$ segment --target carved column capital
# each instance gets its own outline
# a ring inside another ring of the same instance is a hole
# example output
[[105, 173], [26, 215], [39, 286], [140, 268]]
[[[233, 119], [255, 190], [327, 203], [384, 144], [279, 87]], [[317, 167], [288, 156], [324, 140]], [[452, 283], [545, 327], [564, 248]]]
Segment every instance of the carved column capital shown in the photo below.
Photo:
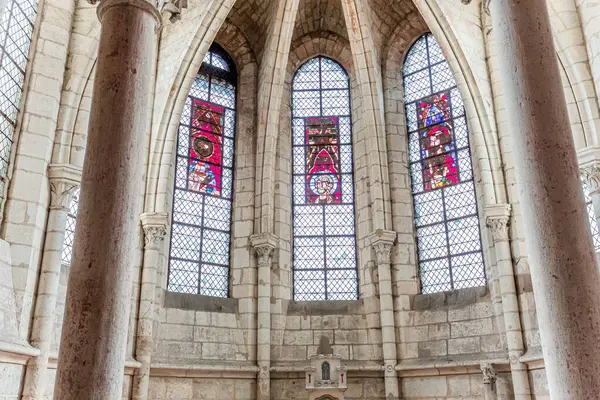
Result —
[[69, 208], [71, 197], [72, 195], [80, 185], [82, 171], [80, 167], [68, 164], [50, 164], [48, 168], [48, 177], [51, 191], [50, 206], [51, 209], [57, 209], [68, 210]]
[[490, 231], [494, 242], [506, 241], [509, 240], [509, 229], [511, 210], [511, 205], [507, 204], [496, 204], [494, 205], [490, 205], [485, 207], [486, 219], [486, 224]]
[[369, 234], [368, 239], [376, 254], [376, 260], [378, 265], [383, 264], [391, 264], [391, 250], [393, 246], [397, 236], [396, 232], [380, 229], [379, 229]]
[[495, 369], [491, 363], [482, 363], [480, 366], [483, 376], [483, 383], [489, 385], [494, 385], [496, 381], [497, 377], [497, 373]]
[[166, 237], [167, 231], [168, 216], [167, 213], [142, 213], [140, 218], [144, 232], [145, 248], [149, 248], [158, 249]]
[[274, 252], [277, 247], [278, 241], [277, 237], [269, 233], [263, 233], [259, 234], [251, 235], [250, 240], [251, 244], [256, 254], [258, 263], [260, 265], [270, 265], [272, 264]]
[[152, 13], [160, 24], [162, 24], [163, 15], [173, 23], [181, 19], [182, 10], [188, 6], [187, 0], [152, 0], [148, 1], [144, 0], [88, 0], [88, 3], [92, 5], [101, 4], [98, 9], [98, 15], [100, 19], [105, 10], [111, 6], [125, 3]]
[[589, 194], [591, 195], [600, 193], [600, 161], [591, 163], [581, 166], [580, 170], [581, 176], [583, 182], [586, 186]]

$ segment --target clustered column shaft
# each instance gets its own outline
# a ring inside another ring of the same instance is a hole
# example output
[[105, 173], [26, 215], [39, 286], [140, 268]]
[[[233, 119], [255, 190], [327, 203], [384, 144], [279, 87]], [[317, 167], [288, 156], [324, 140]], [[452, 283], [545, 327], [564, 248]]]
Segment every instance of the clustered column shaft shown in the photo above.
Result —
[[578, 165], [555, 50], [546, 0], [506, 0], [491, 2], [491, 16], [493, 24], [493, 34], [497, 35], [500, 51], [505, 55], [499, 59], [507, 111], [513, 123], [512, 144], [521, 211], [528, 249], [530, 270], [533, 284], [550, 396], [557, 399], [595, 399], [600, 391], [600, 351], [597, 345], [600, 341], [600, 273], [592, 245], [586, 212], [578, 175]]
[[149, 129], [152, 80], [156, 59], [157, 33], [161, 17], [153, 4], [143, 0], [102, 0], [97, 11], [101, 24], [101, 30], [84, 166], [82, 175], [81, 192], [73, 255], [67, 292], [66, 307], [60, 350], [54, 398], [63, 400], [98, 399], [119, 399], [122, 394], [124, 367], [131, 294], [131, 275], [139, 230], [138, 216], [141, 212], [144, 175], [144, 148]]
[[136, 342], [136, 358], [142, 364], [134, 377], [133, 394], [133, 400], [146, 400], [148, 396], [150, 373], [150, 366], [153, 347], [153, 327], [155, 319], [155, 307], [159, 254], [167, 232], [167, 213], [145, 213], [140, 216], [144, 233], [145, 245], [142, 272], [139, 309]]
[[378, 270], [380, 311], [380, 320], [382, 332], [382, 349], [384, 360], [385, 399], [399, 399], [400, 394], [398, 377], [396, 369], [397, 359], [393, 295], [391, 268], [391, 251], [395, 241], [396, 236], [395, 232], [382, 230], [378, 230], [369, 236], [371, 244], [375, 251]]
[[275, 237], [268, 233], [255, 235], [251, 236], [251, 242], [257, 256], [258, 271], [257, 276], [258, 297], [257, 301], [257, 362], [259, 370], [257, 384], [257, 400], [270, 400], [270, 376], [271, 342], [271, 268], [274, 252], [277, 245], [277, 241]]
[[73, 193], [79, 185], [81, 178], [81, 169], [71, 165], [61, 164], [51, 164], [48, 173], [51, 190], [51, 196], [41, 268], [31, 336], [31, 345], [40, 349], [40, 355], [34, 358], [28, 363], [26, 372], [22, 400], [43, 400], [45, 395], [47, 371], [53, 333], [54, 317], [57, 301], [62, 261], [62, 252], [70, 203]]
[[502, 300], [502, 306], [507, 343], [515, 400], [527, 400], [531, 398], [531, 391], [527, 368], [525, 364], [519, 361], [524, 352], [524, 345], [516, 286], [509, 240], [509, 227], [511, 206], [507, 204], [500, 204], [486, 207], [486, 219], [487, 225], [491, 232], [494, 244], [499, 288]]

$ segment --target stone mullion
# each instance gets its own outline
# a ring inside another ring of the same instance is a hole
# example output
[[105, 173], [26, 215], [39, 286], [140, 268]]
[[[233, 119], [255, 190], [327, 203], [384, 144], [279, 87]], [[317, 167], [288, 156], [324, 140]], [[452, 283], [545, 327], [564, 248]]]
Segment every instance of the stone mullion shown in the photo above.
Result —
[[576, 398], [595, 398], [600, 390], [600, 377], [597, 370], [600, 360], [597, 344], [600, 340], [600, 276], [590, 234], [588, 220], [578, 175], [578, 165], [568, 113], [556, 58], [547, 55], [556, 53], [545, 0], [527, 0], [491, 1], [490, 9], [493, 26], [492, 34], [496, 36], [503, 56], [499, 58], [500, 74], [505, 91], [506, 108], [513, 122], [513, 155], [530, 263], [538, 321], [550, 396], [557, 399]]
[[97, 11], [101, 23], [101, 30], [82, 182], [77, 227], [67, 293], [66, 304], [54, 396], [61, 400], [121, 398], [122, 394], [132, 280], [131, 272], [139, 229], [137, 218], [142, 209], [144, 158], [136, 156], [144, 153], [145, 138], [149, 130], [149, 108], [152, 91], [152, 78], [156, 63], [157, 35], [162, 18], [154, 5], [144, 0], [102, 0]]
[[271, 352], [271, 268], [275, 250], [277, 247], [277, 240], [273, 235], [267, 234], [260, 234], [251, 236], [251, 244], [255, 251], [257, 258], [257, 290], [258, 294], [257, 305], [257, 350], [256, 359], [259, 370], [258, 375], [256, 400], [270, 400], [270, 374]]
[[511, 206], [507, 204], [500, 204], [486, 207], [486, 222], [492, 236], [495, 250], [498, 285], [502, 301], [502, 308], [513, 386], [516, 400], [524, 400], [531, 399], [531, 389], [526, 365], [519, 360], [524, 352], [524, 341], [520, 318], [520, 313], [509, 239], [509, 229]]
[[81, 178], [81, 170], [71, 165], [54, 164], [49, 167], [48, 173], [51, 189], [51, 204], [50, 204], [39, 280], [31, 336], [31, 344], [40, 350], [39, 356], [35, 357], [28, 363], [24, 383], [22, 399], [33, 400], [44, 400], [48, 363], [52, 342], [52, 336], [54, 324], [54, 317], [59, 289], [63, 246], [65, 237], [66, 225], [72, 195], [78, 186]]
[[135, 354], [141, 365], [134, 379], [133, 400], [144, 400], [148, 398], [150, 368], [153, 346], [153, 327], [156, 317], [155, 309], [157, 281], [157, 275], [160, 251], [166, 235], [168, 218], [166, 213], [145, 213], [141, 215], [141, 220], [145, 242], [142, 270], [139, 308]]
[[391, 251], [396, 238], [396, 233], [392, 231], [387, 231], [379, 230], [369, 235], [371, 245], [375, 251], [378, 270], [379, 288], [380, 320], [382, 335], [382, 350], [384, 361], [385, 398], [390, 400], [399, 399], [400, 393], [398, 375], [396, 370], [397, 360], [397, 344], [396, 342], [393, 293], [391, 270]]

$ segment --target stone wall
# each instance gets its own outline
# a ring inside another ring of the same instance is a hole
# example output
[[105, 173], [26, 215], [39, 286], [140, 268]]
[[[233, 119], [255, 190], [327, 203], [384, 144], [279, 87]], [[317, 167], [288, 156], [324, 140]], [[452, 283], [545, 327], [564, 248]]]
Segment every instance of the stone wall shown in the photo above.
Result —
[[151, 377], [150, 384], [149, 400], [214, 400], [218, 399], [237, 400], [254, 400], [256, 394], [255, 383], [254, 379], [212, 378]]

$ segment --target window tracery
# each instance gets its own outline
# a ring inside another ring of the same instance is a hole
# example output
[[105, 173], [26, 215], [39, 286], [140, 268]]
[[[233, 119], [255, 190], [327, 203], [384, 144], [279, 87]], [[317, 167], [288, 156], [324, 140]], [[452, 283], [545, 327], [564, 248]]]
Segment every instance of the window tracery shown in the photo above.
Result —
[[236, 81], [235, 66], [223, 49], [214, 44], [206, 56], [192, 86], [181, 117], [178, 136], [173, 207], [173, 220], [170, 247], [168, 291], [190, 293], [218, 297], [227, 297], [229, 293], [229, 274], [235, 129]]
[[349, 79], [347, 73], [337, 62], [325, 57], [316, 57], [309, 60], [298, 69], [294, 77], [292, 91], [293, 194], [293, 258], [294, 300], [348, 300], [357, 298], [357, 274], [354, 199], [354, 188]]
[[414, 210], [421, 288], [423, 293], [439, 292], [482, 285], [486, 283], [475, 188], [469, 142], [468, 130], [463, 102], [449, 67], [437, 42], [432, 34], [428, 33], [419, 38], [408, 52], [403, 69], [405, 105], [409, 139], [408, 143]]
[[595, 214], [589, 189], [586, 183], [582, 179], [582, 186], [587, 213], [591, 230], [594, 248], [596, 252], [600, 252], [600, 232], [596, 221]]

